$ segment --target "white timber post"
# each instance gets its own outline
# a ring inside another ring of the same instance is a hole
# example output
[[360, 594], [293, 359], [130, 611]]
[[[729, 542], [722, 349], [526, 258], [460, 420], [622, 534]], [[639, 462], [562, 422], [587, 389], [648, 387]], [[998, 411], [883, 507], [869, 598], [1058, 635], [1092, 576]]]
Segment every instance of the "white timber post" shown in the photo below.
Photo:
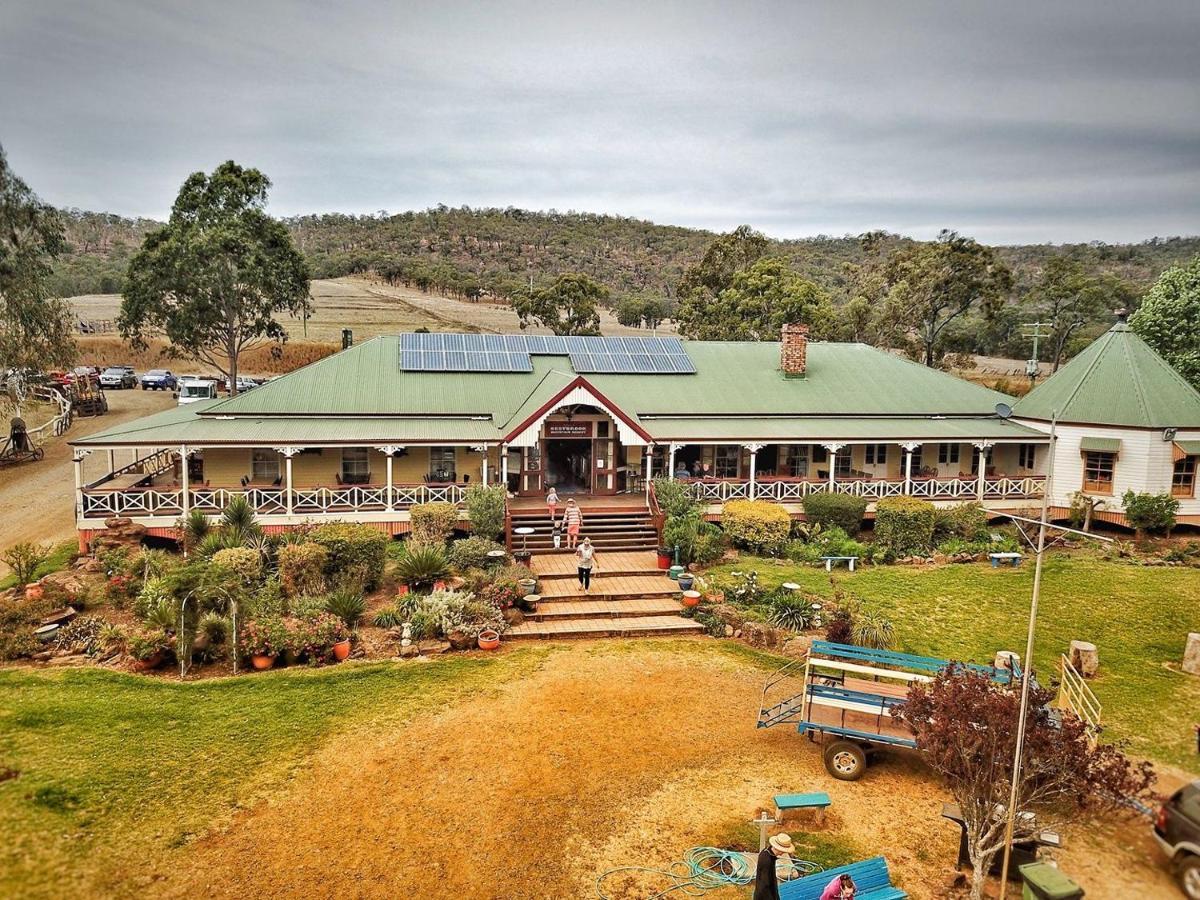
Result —
[[835, 482], [836, 454], [846, 445], [837, 443], [828, 443], [823, 445], [828, 452], [829, 456], [829, 464], [828, 483], [832, 492]]
[[904, 493], [911, 496], [912, 490], [912, 459], [914, 451], [921, 445], [916, 442], [908, 442], [901, 445], [905, 453], [904, 472]]
[[981, 441], [973, 443], [978, 452], [977, 493], [979, 501], [983, 502], [985, 491], [985, 480], [988, 451], [992, 446], [992, 442], [988, 441]]
[[757, 492], [756, 487], [756, 466], [757, 454], [762, 448], [764, 444], [758, 443], [750, 443], [742, 445], [749, 453], [750, 458], [749, 471], [749, 499], [753, 501], [756, 499]]
[[293, 488], [293, 476], [292, 457], [299, 453], [301, 448], [293, 447], [278, 447], [274, 450], [284, 457], [285, 467], [285, 477], [284, 481], [285, 493], [285, 507], [287, 515], [292, 516], [294, 507]]
[[500, 456], [501, 479], [506, 491], [508, 490], [508, 448], [507, 444], [499, 444]]
[[185, 519], [189, 514], [190, 510], [190, 499], [189, 472], [188, 459], [190, 452], [186, 445], [181, 445], [180, 450], [181, 476], [181, 505], [182, 515]]
[[652, 464], [653, 450], [652, 445], [647, 444], [643, 446], [643, 459], [645, 474], [645, 483], [644, 487], [648, 498], [651, 487], [652, 475]]
[[483, 458], [481, 466], [481, 472], [482, 482], [485, 487], [488, 483], [488, 445], [471, 446], [472, 451], [483, 453]]
[[405, 448], [394, 445], [385, 445], [375, 448], [385, 456], [385, 469], [386, 475], [385, 498], [386, 508], [389, 512], [394, 510], [394, 492], [393, 461], [394, 455]]
[[673, 481], [675, 477], [675, 457], [678, 446], [675, 442], [669, 443], [669, 453], [667, 477]]
[[75, 449], [73, 452], [73, 457], [75, 480], [76, 512], [76, 516], [77, 520], [82, 518], [83, 506], [83, 461], [93, 451], [86, 449]]

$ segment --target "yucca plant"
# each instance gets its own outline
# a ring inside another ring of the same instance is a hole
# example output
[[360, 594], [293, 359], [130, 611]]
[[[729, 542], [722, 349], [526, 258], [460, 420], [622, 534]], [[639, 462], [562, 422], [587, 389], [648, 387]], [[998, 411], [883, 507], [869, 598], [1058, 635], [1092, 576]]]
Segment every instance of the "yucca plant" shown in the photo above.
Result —
[[361, 591], [350, 587], [344, 587], [331, 592], [325, 600], [325, 610], [341, 619], [351, 631], [355, 631], [365, 611], [365, 600]]
[[890, 620], [877, 611], [871, 610], [863, 610], [857, 616], [853, 625], [853, 631], [854, 643], [859, 646], [876, 649], [888, 649], [893, 646], [895, 638], [894, 627]]
[[173, 599], [163, 598], [149, 606], [144, 619], [144, 623], [147, 627], [167, 632], [176, 632], [179, 627], [179, 616]]
[[227, 536], [223, 530], [213, 530], [206, 534], [192, 549], [195, 554], [204, 558], [210, 558], [219, 551], [231, 546], [228, 542]]
[[373, 615], [372, 620], [373, 624], [377, 627], [388, 629], [401, 626], [407, 618], [406, 612], [397, 604], [391, 604], [381, 608]]
[[187, 515], [178, 521], [178, 526], [184, 550], [189, 551], [196, 548], [208, 536], [212, 529], [211, 523], [203, 511], [199, 509], [191, 509]]
[[405, 553], [396, 562], [396, 575], [399, 580], [414, 590], [432, 587], [434, 582], [445, 577], [449, 571], [448, 561], [445, 553], [437, 545], [419, 544], [407, 548]]
[[803, 631], [812, 624], [813, 612], [810, 601], [803, 597], [789, 594], [775, 597], [770, 604], [769, 620], [774, 626], [795, 631]]

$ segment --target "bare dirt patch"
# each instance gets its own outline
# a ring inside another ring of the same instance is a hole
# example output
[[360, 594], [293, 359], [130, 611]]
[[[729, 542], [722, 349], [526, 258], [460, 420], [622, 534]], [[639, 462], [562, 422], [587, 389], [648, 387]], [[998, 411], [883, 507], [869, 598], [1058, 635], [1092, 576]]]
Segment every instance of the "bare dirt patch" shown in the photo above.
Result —
[[[610, 867], [633, 864], [665, 868], [691, 846], [721, 841], [783, 790], [827, 790], [834, 800], [826, 834], [866, 854], [885, 853], [903, 887], [916, 899], [938, 897], [956, 852], [957, 835], [939, 815], [944, 793], [916, 758], [899, 754], [882, 761], [858, 784], [837, 783], [824, 773], [817, 750], [789, 729], [755, 730], [754, 719], [763, 673], [708, 641], [573, 644], [551, 654], [537, 673], [441, 712], [383, 732], [345, 735], [326, 746], [278, 797], [243, 814], [227, 828], [183, 849], [157, 867], [154, 895], [407, 896], [595, 897], [595, 878]], [[1073, 839], [1062, 865], [1082, 874], [1093, 896], [1171, 896], [1171, 884], [1140, 836], [1145, 829], [1133, 827], [1090, 841]], [[643, 897], [652, 892], [652, 881], [609, 881], [610, 896]]]
[[[68, 441], [174, 406], [176, 402], [169, 392], [145, 392], [138, 390], [108, 391], [109, 413], [98, 417], [76, 418], [67, 435], [46, 441], [44, 460], [0, 469], [0, 548], [21, 541], [41, 541], [56, 542], [73, 539], [76, 533], [74, 515], [74, 477], [72, 455]], [[107, 460], [95, 454], [88, 461], [88, 472], [98, 477]], [[117, 465], [130, 461], [123, 455]], [[0, 563], [0, 571], [8, 568]]]

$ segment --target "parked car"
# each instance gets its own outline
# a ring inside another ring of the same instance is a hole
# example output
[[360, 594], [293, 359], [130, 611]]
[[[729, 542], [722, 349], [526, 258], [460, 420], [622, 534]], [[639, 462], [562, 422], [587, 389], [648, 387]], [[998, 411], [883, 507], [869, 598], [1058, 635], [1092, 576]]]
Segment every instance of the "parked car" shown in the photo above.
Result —
[[[238, 376], [236, 380], [237, 386], [237, 391], [240, 393], [251, 390], [261, 385], [260, 382], [248, 376]], [[224, 386], [227, 392], [231, 392], [231, 384], [230, 379], [226, 378]]]
[[106, 389], [131, 389], [137, 387], [137, 380], [131, 367], [121, 366], [109, 366], [100, 375], [100, 385]]
[[178, 405], [184, 405], [204, 400], [216, 399], [218, 395], [216, 380], [208, 379], [193, 378], [180, 380], [177, 395]]
[[140, 379], [142, 390], [174, 390], [177, 384], [177, 379], [169, 370], [159, 369], [152, 369], [144, 374]]
[[1175, 875], [1184, 894], [1190, 900], [1200, 900], [1200, 781], [1195, 781], [1175, 792], [1159, 809], [1154, 827], [1155, 838], [1169, 858]]

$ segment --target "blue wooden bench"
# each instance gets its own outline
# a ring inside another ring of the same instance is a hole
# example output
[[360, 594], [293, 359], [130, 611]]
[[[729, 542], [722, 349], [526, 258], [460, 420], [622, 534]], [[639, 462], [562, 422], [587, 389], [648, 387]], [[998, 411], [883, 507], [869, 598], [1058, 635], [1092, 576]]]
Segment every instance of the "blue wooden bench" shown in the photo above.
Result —
[[835, 877], [841, 874], [850, 874], [858, 889], [856, 900], [905, 900], [908, 896], [904, 891], [891, 885], [886, 859], [880, 856], [817, 873], [802, 878], [779, 883], [780, 900], [818, 900], [825, 887]]
[[1022, 558], [1022, 554], [1017, 552], [993, 552], [988, 554], [992, 567], [997, 569], [1003, 563], [1014, 567], [1018, 566]]
[[799, 810], [816, 810], [819, 819], [823, 818], [824, 810], [831, 805], [831, 800], [827, 792], [811, 792], [807, 793], [780, 794], [773, 797], [778, 819], [782, 820], [786, 813]]

